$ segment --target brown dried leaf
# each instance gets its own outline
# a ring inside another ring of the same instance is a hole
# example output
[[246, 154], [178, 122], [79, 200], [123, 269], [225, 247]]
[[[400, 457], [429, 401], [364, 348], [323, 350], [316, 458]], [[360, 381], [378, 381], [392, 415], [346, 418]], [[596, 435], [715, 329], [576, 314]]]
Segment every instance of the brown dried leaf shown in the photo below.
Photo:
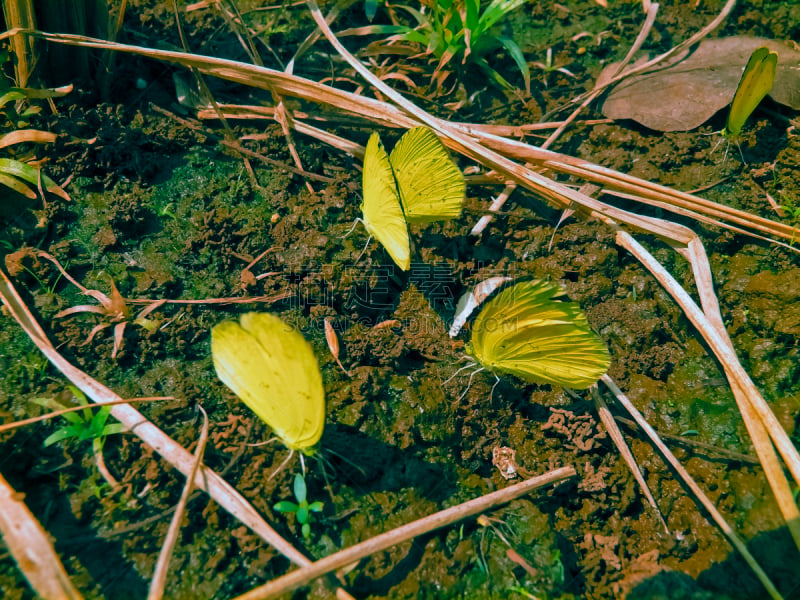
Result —
[[373, 329], [393, 328], [397, 328], [401, 327], [401, 322], [396, 319], [390, 319], [378, 323], [373, 326]]
[[112, 278], [110, 280], [111, 289], [110, 304], [107, 306], [109, 315], [114, 319], [120, 319], [127, 320], [131, 317], [131, 312], [124, 299], [118, 290]]
[[255, 284], [257, 280], [255, 276], [249, 269], [246, 268], [241, 271], [240, 276], [241, 282], [243, 287], [246, 288], [250, 286]]
[[[778, 53], [778, 63], [775, 83], [769, 95], [777, 102], [800, 110], [800, 52], [778, 41], [763, 38], [744, 36], [730, 37], [704, 40], [691, 54], [683, 53], [667, 61], [656, 71], [634, 76], [624, 80], [610, 91], [602, 107], [602, 114], [611, 119], [632, 119], [656, 131], [685, 131], [698, 127], [731, 102], [748, 59], [756, 48], [765, 46]], [[617, 66], [612, 64], [605, 69], [598, 79], [598, 85], [610, 78]]]
[[27, 247], [26, 246], [5, 256], [5, 264], [8, 271], [12, 277], [17, 275], [25, 269], [23, 262], [26, 258], [30, 257], [37, 261], [36, 251], [34, 249]]
[[338, 361], [339, 359], [339, 347], [338, 338], [327, 316], [324, 320], [324, 325], [326, 340], [330, 351], [334, 358]]
[[41, 143], [53, 143], [57, 138], [56, 134], [45, 131], [30, 129], [16, 130], [0, 137], [0, 148], [26, 142]]
[[325, 337], [330, 351], [337, 363], [342, 369], [348, 377], [350, 376], [349, 372], [344, 367], [339, 358], [339, 353], [340, 349], [337, 335], [332, 325], [327, 317], [324, 320]]
[[539, 571], [531, 565], [518, 553], [512, 548], [509, 548], [505, 551], [508, 558], [522, 567], [527, 571], [530, 576], [535, 578], [540, 576]]

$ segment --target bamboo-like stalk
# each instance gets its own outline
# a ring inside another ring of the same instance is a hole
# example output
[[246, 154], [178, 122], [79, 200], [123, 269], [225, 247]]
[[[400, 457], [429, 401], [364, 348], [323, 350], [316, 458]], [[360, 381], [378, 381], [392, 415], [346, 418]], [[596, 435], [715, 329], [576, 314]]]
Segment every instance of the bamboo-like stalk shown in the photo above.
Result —
[[[24, 35], [14, 36], [11, 41], [11, 48], [15, 58], [14, 70], [16, 87], [27, 87], [36, 61], [34, 50], [34, 38]], [[33, 0], [5, 0], [2, 4], [7, 29], [36, 29], [37, 25], [34, 14]]]
[[[519, 160], [557, 172], [574, 175], [667, 210], [786, 246], [800, 239], [800, 229], [741, 211], [683, 192], [606, 168], [587, 161], [488, 133], [480, 127], [449, 123], [426, 114], [411, 114], [389, 103], [353, 94], [299, 77], [271, 69], [224, 59], [121, 44], [80, 36], [31, 31], [31, 35], [53, 42], [133, 53], [198, 69], [202, 73], [238, 83], [271, 91], [339, 110], [344, 113], [379, 126], [409, 128], [425, 123], [437, 131], [446, 146], [495, 171], [500, 180], [511, 181], [547, 199], [562, 209], [573, 204], [585, 216], [606, 217], [636, 230], [657, 236], [666, 241], [674, 240], [674, 229], [670, 222], [643, 217], [585, 196], [511, 160]], [[311, 135], [317, 129], [293, 119], [292, 126]], [[20, 35], [22, 31], [8, 31], [0, 35], [0, 40]], [[680, 240], [685, 245], [694, 237], [694, 233]], [[465, 141], [473, 141], [467, 147]]]
[[208, 436], [208, 417], [205, 411], [200, 407], [203, 417], [203, 425], [194, 455], [194, 462], [183, 489], [182, 494], [172, 518], [168, 532], [163, 544], [150, 586], [148, 593], [148, 600], [161, 600], [164, 594], [168, 573], [168, 567], [180, 530], [180, 525], [193, 487], [193, 483], [199, 467], [202, 463]]
[[16, 492], [0, 474], [0, 535], [29, 583], [38, 596], [50, 600], [80, 600], [84, 598], [71, 582], [51, 542], [47, 533], [22, 500], [24, 495]]

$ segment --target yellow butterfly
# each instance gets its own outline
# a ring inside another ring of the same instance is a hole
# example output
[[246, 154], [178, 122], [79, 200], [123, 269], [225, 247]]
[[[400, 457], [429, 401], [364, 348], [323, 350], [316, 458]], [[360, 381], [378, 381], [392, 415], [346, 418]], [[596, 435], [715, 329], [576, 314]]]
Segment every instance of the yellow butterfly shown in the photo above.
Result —
[[316, 452], [315, 446], [321, 438], [325, 421], [324, 390], [320, 370], [311, 346], [300, 333], [276, 316], [266, 313], [251, 312], [242, 315], [239, 322], [229, 321], [218, 324], [212, 330], [212, 358], [218, 377], [274, 431], [278, 438], [289, 448], [310, 456]]
[[513, 374], [529, 382], [551, 384], [577, 389], [587, 389], [609, 370], [610, 356], [604, 343], [590, 328], [585, 316], [576, 303], [563, 300], [564, 292], [558, 285], [536, 280], [519, 282], [504, 289], [486, 303], [474, 323], [470, 342], [466, 351], [484, 367], [492, 371]]
[[410, 269], [410, 243], [407, 223], [421, 224], [454, 218], [460, 215], [466, 187], [463, 175], [433, 131], [426, 127], [416, 127], [405, 133], [388, 156], [376, 131], [371, 135], [365, 150], [362, 178], [363, 200], [361, 207], [364, 223], [369, 233], [383, 245], [397, 265], [404, 270]]
[[746, 121], [765, 96], [770, 92], [773, 86], [775, 77], [778, 57], [776, 52], [770, 50], [766, 47], [759, 47], [751, 55], [744, 70], [733, 98], [723, 135], [734, 138], [738, 136]]

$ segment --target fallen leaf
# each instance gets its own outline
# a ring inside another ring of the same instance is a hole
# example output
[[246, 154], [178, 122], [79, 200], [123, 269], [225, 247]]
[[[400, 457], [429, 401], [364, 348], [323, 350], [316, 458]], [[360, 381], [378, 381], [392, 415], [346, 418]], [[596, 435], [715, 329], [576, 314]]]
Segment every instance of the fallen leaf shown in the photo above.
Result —
[[337, 363], [348, 377], [351, 376], [339, 359], [339, 352], [340, 350], [338, 338], [336, 333], [327, 316], [324, 320], [324, 327], [326, 340], [330, 351]]
[[[661, 64], [655, 71], [633, 76], [624, 80], [610, 91], [602, 107], [603, 116], [613, 119], [632, 119], [651, 129], [659, 131], [686, 131], [698, 127], [731, 102], [748, 59], [756, 48], [764, 46], [778, 53], [778, 66], [774, 85], [769, 95], [775, 101], [796, 110], [800, 109], [800, 52], [779, 41], [749, 36], [734, 36], [705, 40], [692, 52], [687, 51]], [[616, 69], [616, 63], [606, 67], [598, 79], [598, 85], [610, 79]]]

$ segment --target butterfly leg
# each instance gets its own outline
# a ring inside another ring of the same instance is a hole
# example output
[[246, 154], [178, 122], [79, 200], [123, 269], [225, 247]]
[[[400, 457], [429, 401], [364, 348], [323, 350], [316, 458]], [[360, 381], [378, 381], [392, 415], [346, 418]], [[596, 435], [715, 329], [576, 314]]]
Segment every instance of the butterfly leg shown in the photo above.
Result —
[[482, 367], [472, 372], [469, 378], [467, 387], [464, 391], [459, 397], [458, 399], [459, 401], [463, 399], [471, 387], [474, 376], [478, 373], [484, 370], [484, 368]]
[[[473, 361], [472, 360], [469, 364], [459, 369], [451, 376], [446, 380], [443, 383], [443, 385], [448, 383], [449, 382], [454, 378], [461, 372], [467, 369], [472, 368], [477, 364]], [[464, 357], [467, 358], [469, 357]]]
[[489, 399], [491, 403], [493, 397], [493, 393], [495, 389], [500, 382], [499, 376], [495, 375], [495, 382], [492, 387], [490, 393], [490, 397]]
[[354, 222], [350, 229], [348, 230], [346, 234], [340, 237], [340, 239], [344, 239], [348, 237], [355, 229], [356, 227], [359, 223], [363, 223], [363, 219], [357, 217]]
[[365, 253], [372, 239], [372, 236], [370, 235], [364, 247], [359, 255], [353, 264], [357, 264], [361, 259]]

